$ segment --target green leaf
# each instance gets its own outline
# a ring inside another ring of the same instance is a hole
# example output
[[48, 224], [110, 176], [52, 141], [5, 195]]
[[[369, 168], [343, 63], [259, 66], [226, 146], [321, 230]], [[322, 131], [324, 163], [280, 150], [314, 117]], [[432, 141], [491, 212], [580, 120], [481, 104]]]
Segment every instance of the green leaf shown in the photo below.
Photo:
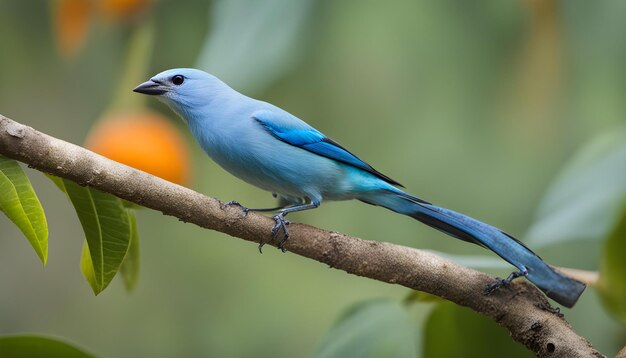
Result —
[[127, 291], [130, 292], [134, 289], [138, 281], [139, 269], [139, 240], [135, 213], [133, 209], [126, 209], [128, 214], [131, 228], [131, 237], [129, 247], [126, 255], [120, 267], [120, 271]]
[[67, 194], [66, 191], [64, 183], [64, 179], [50, 174], [45, 174], [45, 176], [49, 178], [61, 191]]
[[48, 228], [46, 218], [42, 207], [27, 176], [16, 161], [0, 156], [0, 211], [4, 212], [11, 221], [16, 224], [26, 237], [45, 266], [48, 253]]
[[315, 1], [311, 0], [267, 0], [263, 1], [249, 0], [224, 0], [215, 2], [211, 8], [211, 26], [198, 62], [198, 67], [214, 74], [234, 88], [244, 90], [248, 93], [263, 89], [278, 77], [294, 66], [306, 51], [306, 43], [302, 39], [305, 27], [309, 22]]
[[442, 302], [433, 309], [426, 323], [424, 341], [424, 357], [505, 357], [509, 358], [526, 357], [533, 357], [532, 353], [523, 346], [513, 340], [505, 329], [490, 319], [468, 309], [449, 302]]
[[87, 240], [86, 239], [83, 243], [81, 254], [80, 267], [81, 271], [88, 282], [94, 291], [96, 295], [102, 290], [96, 292], [96, 290], [94, 287], [97, 283], [96, 275], [94, 271], [94, 267], [93, 262], [89, 248]]
[[603, 301], [608, 310], [615, 314], [617, 318], [626, 324], [626, 206], [624, 206], [621, 219], [607, 239], [601, 259], [600, 270], [600, 276], [598, 288]]
[[570, 240], [597, 240], [605, 238], [617, 220], [621, 203], [626, 199], [626, 130], [598, 137], [576, 154], [550, 187], [539, 206], [535, 220], [528, 232], [524, 241], [533, 247], [551, 245]]
[[67, 194], [75, 209], [85, 234], [86, 243], [83, 247], [81, 258], [81, 270], [96, 295], [105, 289], [117, 273], [129, 249], [132, 233], [131, 220], [122, 200], [110, 194], [104, 193], [89, 187], [83, 187], [69, 180], [51, 177], [57, 186]]
[[438, 296], [425, 292], [415, 290], [411, 290], [409, 294], [404, 298], [403, 303], [409, 305], [407, 304], [422, 303], [433, 303], [444, 301], [444, 299]]
[[89, 354], [78, 348], [56, 339], [31, 335], [24, 335], [22, 336], [0, 336], [0, 357], [7, 358], [36, 358], [40, 357], [53, 358], [90, 358], [94, 356]]
[[397, 302], [386, 300], [378, 300], [362, 303], [354, 306], [340, 318], [325, 336], [314, 355], [318, 358], [345, 357], [414, 357], [418, 356], [416, 343], [417, 335], [417, 326], [412, 321], [405, 307]]

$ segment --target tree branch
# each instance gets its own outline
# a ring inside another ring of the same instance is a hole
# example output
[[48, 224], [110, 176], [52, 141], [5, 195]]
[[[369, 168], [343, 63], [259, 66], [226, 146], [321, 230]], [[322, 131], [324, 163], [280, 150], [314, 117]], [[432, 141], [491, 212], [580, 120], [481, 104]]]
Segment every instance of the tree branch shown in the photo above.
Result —
[[[603, 357], [585, 338], [578, 336], [556, 310], [551, 307], [543, 294], [527, 282], [519, 281], [488, 296], [484, 294], [484, 289], [494, 279], [482, 273], [459, 265], [430, 253], [384, 242], [368, 241], [338, 233], [326, 231], [303, 224], [292, 224], [286, 248], [291, 252], [326, 264], [349, 273], [430, 293], [467, 307], [492, 319], [509, 330], [513, 338], [541, 357]], [[275, 222], [270, 218], [253, 213], [244, 216], [238, 207], [226, 207], [220, 201], [103, 157], [80, 147], [47, 135], [0, 115], [0, 154], [21, 161], [38, 170], [72, 180], [82, 185], [87, 185], [202, 227], [218, 231], [249, 241], [271, 243], [270, 230]]]

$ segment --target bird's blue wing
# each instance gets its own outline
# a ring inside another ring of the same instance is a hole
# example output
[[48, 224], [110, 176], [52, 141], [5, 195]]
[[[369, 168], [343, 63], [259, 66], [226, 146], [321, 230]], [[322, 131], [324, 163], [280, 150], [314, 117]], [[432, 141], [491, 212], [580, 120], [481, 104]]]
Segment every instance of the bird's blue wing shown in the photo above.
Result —
[[282, 111], [280, 112], [265, 110], [254, 112], [252, 117], [266, 129], [271, 134], [282, 141], [294, 146], [304, 149], [308, 151], [352, 166], [363, 170], [372, 174], [393, 185], [402, 186], [401, 184], [379, 172], [371, 166], [317, 130], [296, 117]]

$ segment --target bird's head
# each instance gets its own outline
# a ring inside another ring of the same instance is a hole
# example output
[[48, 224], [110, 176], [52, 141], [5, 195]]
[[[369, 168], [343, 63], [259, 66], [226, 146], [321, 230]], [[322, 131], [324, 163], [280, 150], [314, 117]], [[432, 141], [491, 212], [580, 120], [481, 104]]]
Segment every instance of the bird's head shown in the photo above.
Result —
[[155, 96], [168, 105], [176, 112], [186, 119], [187, 115], [192, 108], [201, 108], [210, 104], [213, 98], [222, 93], [231, 89], [219, 79], [214, 76], [200, 70], [187, 68], [165, 70], [133, 89], [134, 92]]

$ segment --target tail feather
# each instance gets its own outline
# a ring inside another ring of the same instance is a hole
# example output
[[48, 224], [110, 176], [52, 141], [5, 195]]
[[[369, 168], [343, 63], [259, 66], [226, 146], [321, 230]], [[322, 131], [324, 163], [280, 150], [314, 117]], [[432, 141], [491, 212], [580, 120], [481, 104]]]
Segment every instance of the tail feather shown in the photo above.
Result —
[[407, 215], [449, 235], [465, 241], [477, 244], [492, 251], [517, 268], [523, 273], [527, 273], [527, 278], [548, 296], [557, 302], [567, 307], [572, 307], [576, 302], [586, 287], [583, 283], [565, 276], [555, 270], [527, 247], [522, 243], [510, 235], [490, 225], [456, 212], [433, 205], [401, 191], [382, 190], [368, 195], [360, 200], [376, 205], [382, 206], [396, 212]]

